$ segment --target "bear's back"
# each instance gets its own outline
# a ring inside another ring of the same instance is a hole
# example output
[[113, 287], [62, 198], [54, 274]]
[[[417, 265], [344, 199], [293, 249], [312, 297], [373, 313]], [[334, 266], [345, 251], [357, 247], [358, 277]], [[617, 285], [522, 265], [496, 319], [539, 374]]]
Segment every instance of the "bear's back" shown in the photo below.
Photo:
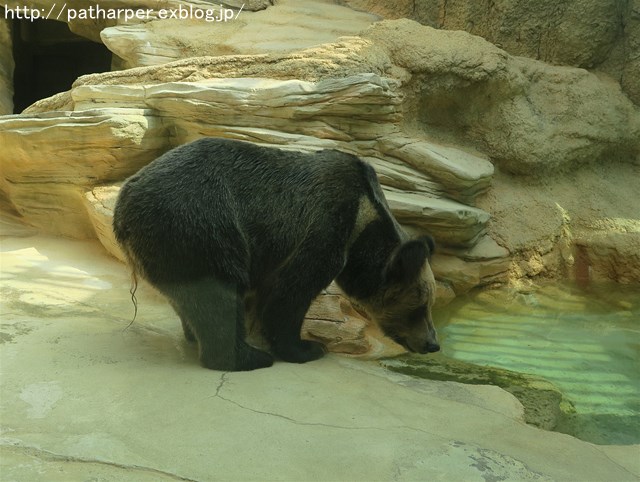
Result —
[[242, 141], [214, 138], [203, 138], [191, 143], [180, 146], [167, 152], [145, 167], [136, 176], [139, 190], [146, 185], [172, 187], [181, 192], [188, 188], [213, 187], [223, 183], [229, 191], [241, 196], [245, 193], [254, 197], [264, 189], [266, 194], [273, 195], [285, 189], [289, 194], [298, 193], [312, 196], [320, 189], [344, 189], [362, 184], [364, 163], [355, 156], [335, 150], [326, 150], [308, 153], [261, 146]]
[[281, 150], [228, 139], [204, 138], [169, 151], [132, 176], [123, 187], [116, 207], [114, 226], [119, 242], [135, 243], [134, 251], [139, 253], [153, 244], [153, 252], [145, 253], [150, 258], [179, 259], [193, 270], [200, 263], [204, 269], [223, 253], [239, 263], [241, 259], [250, 259], [252, 277], [277, 265], [304, 240], [341, 246], [346, 244], [356, 219], [360, 198], [371, 195], [371, 182], [377, 183], [372, 168], [353, 155], [331, 150], [309, 153]]

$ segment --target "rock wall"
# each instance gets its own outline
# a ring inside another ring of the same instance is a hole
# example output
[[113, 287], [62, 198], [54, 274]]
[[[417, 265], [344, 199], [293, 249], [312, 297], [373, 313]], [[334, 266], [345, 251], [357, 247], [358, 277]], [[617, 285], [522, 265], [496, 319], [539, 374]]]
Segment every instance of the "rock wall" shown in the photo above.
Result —
[[[506, 200], [486, 195], [496, 165], [501, 169], [500, 181], [515, 175], [541, 180], [604, 163], [637, 166], [640, 149], [640, 113], [615, 84], [580, 69], [550, 66], [546, 63], [511, 56], [494, 45], [466, 33], [436, 30], [408, 20], [377, 22], [359, 36], [344, 37], [336, 42], [294, 52], [191, 58], [159, 65], [80, 77], [71, 91], [34, 104], [23, 116], [0, 120], [0, 136], [7, 148], [5, 174], [7, 195], [19, 213], [35, 225], [50, 232], [79, 237], [97, 235], [112, 252], [117, 253], [110, 236], [108, 212], [118, 189], [108, 183], [118, 182], [167, 149], [205, 135], [216, 135], [299, 149], [334, 147], [357, 153], [376, 167], [396, 217], [414, 232], [431, 231], [444, 249], [435, 273], [451, 292], [460, 294], [474, 286], [504, 279], [509, 269], [507, 255], [528, 251], [533, 245], [515, 242], [501, 230], [502, 219], [490, 222], [490, 212], [500, 212]], [[545, 231], [544, 256], [564, 243], [559, 226]], [[489, 237], [484, 244], [494, 244], [488, 255], [471, 254], [487, 231], [507, 249], [503, 250]], [[544, 270], [511, 268], [511, 273], [522, 276], [538, 275]], [[57, 139], [54, 149], [33, 150], [33, 146], [49, 146]], [[476, 201], [484, 202], [487, 209], [478, 209]], [[507, 208], [505, 219], [518, 210]]]
[[538, 0], [534, 2], [523, 0], [476, 1], [472, 0], [341, 0], [343, 4], [362, 10], [376, 13], [387, 19], [410, 18], [436, 28], [451, 30], [463, 30], [483, 38], [514, 55], [523, 56], [558, 65], [565, 65], [598, 70], [609, 74], [621, 84], [625, 93], [640, 105], [640, 58], [637, 54], [640, 49], [640, 3], [636, 0]]
[[[9, 22], [4, 19], [0, 19], [0, 116], [13, 113], [13, 73], [14, 65], [12, 53], [12, 43]], [[12, 202], [8, 197], [7, 182], [6, 178], [0, 176], [0, 211], [3, 215], [3, 217], [12, 219], [20, 217]]]
[[11, 34], [8, 20], [0, 19], [0, 115], [11, 114], [13, 111], [13, 72], [14, 66], [12, 50]]
[[[313, 0], [297, 3], [286, 1], [265, 11], [243, 13], [250, 17], [220, 34], [230, 45], [244, 37], [247, 43], [228, 56], [216, 41], [206, 44], [202, 25], [185, 23], [182, 30], [156, 19], [140, 25], [113, 26], [102, 30], [102, 38], [121, 58], [122, 66], [135, 65], [139, 67], [80, 77], [71, 90], [37, 102], [18, 116], [0, 116], [0, 197], [4, 214], [9, 213], [48, 233], [80, 238], [97, 237], [112, 254], [121, 257], [111, 231], [111, 215], [121, 181], [164, 151], [203, 136], [221, 136], [297, 150], [337, 148], [362, 156], [375, 167], [395, 216], [413, 233], [429, 232], [435, 235], [440, 250], [433, 261], [440, 303], [478, 286], [542, 276], [571, 277], [587, 282], [600, 279], [640, 282], [640, 222], [637, 218], [637, 180], [640, 175], [640, 111], [613, 80], [579, 69], [513, 56], [494, 44], [466, 32], [436, 29], [405, 19], [376, 22], [360, 33], [325, 42], [332, 23], [316, 27], [321, 45], [299, 48], [291, 39], [250, 51], [252, 18], [267, 25], [288, 8], [295, 13], [285, 27], [305, 25], [323, 9], [326, 19], [353, 19], [352, 25], [339, 24], [338, 32], [373, 22], [369, 14], [346, 15], [348, 9]], [[373, 350], [354, 315], [347, 331], [338, 337], [351, 340], [335, 350]], [[183, 45], [170, 55], [155, 55], [149, 47]], [[327, 338], [321, 315], [308, 337]], [[205, 44], [208, 56], [192, 57]], [[342, 303], [334, 296], [334, 308]]]
[[[74, 237], [91, 236], [94, 231], [112, 253], [118, 254], [112, 239], [109, 219], [100, 214], [111, 211], [118, 189], [104, 183], [122, 180], [165, 150], [204, 135], [221, 136], [296, 149], [338, 148], [356, 153], [368, 160], [377, 168], [391, 206], [399, 220], [419, 231], [430, 231], [444, 244], [454, 248], [471, 248], [484, 234], [489, 214], [470, 205], [476, 197], [488, 188], [493, 169], [488, 161], [471, 153], [405, 135], [400, 131], [401, 101], [397, 81], [372, 74], [362, 74], [349, 77], [314, 82], [257, 78], [211, 79], [207, 81], [162, 83], [150, 86], [130, 85], [78, 85], [71, 92], [74, 111], [24, 115], [5, 120], [0, 136], [14, 159], [3, 172], [9, 182], [9, 196], [30, 222], [50, 232]], [[50, 149], [40, 157], [28, 152], [31, 146], [52, 143], [51, 135], [62, 141], [57, 153], [64, 162], [52, 162]], [[88, 138], [96, 139], [94, 148], [88, 148]], [[29, 163], [15, 161], [30, 155]], [[89, 214], [80, 206], [85, 203]]]
[[100, 40], [121, 59], [120, 68], [155, 65], [189, 57], [287, 52], [330, 42], [341, 36], [358, 34], [378, 18], [373, 15], [319, 1], [280, 0], [275, 5], [254, 14], [245, 13], [245, 8], [233, 21], [218, 23], [188, 22], [176, 19], [162, 20], [152, 20], [143, 24], [116, 25], [103, 29], [100, 33]]
[[363, 36], [389, 51], [393, 64], [412, 74], [405, 80], [407, 92], [414, 93], [408, 100], [407, 121], [425, 128], [432, 135], [444, 135], [453, 142], [460, 142], [461, 137], [468, 136], [475, 140], [479, 148], [488, 153], [493, 162], [509, 172], [537, 176], [573, 169], [578, 165], [593, 162], [637, 162], [640, 154], [640, 118], [638, 109], [621, 91], [617, 84], [580, 69], [551, 66], [545, 63], [511, 56], [494, 45], [460, 31], [451, 32], [432, 29], [407, 20], [375, 23]]

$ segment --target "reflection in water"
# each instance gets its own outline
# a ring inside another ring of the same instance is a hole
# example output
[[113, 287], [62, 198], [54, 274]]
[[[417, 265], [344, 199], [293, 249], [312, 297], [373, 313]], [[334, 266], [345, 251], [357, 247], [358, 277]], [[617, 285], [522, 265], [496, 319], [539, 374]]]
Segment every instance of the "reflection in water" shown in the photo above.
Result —
[[480, 365], [490, 365], [541, 376], [556, 384], [575, 405], [576, 412], [555, 429], [598, 444], [625, 444], [640, 443], [640, 288], [636, 287], [593, 285], [586, 291], [571, 285], [549, 284], [527, 294], [498, 290], [486, 291], [458, 299], [448, 307], [434, 314], [437, 321], [444, 355]]

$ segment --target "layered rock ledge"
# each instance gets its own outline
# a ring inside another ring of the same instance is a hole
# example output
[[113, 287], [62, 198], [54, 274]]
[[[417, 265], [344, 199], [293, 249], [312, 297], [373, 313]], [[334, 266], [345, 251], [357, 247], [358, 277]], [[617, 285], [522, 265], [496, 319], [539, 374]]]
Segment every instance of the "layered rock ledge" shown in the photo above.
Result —
[[[576, 276], [586, 271], [588, 280], [604, 277], [627, 282], [638, 281], [637, 208], [629, 199], [640, 168], [640, 112], [615, 83], [581, 69], [555, 66], [511, 55], [491, 43], [464, 32], [438, 30], [407, 20], [377, 22], [360, 34], [304, 49], [276, 49], [270, 52], [197, 57], [81, 77], [69, 91], [35, 103], [21, 115], [0, 116], [0, 141], [3, 145], [0, 190], [3, 211], [43, 231], [78, 238], [98, 237], [110, 253], [119, 256], [110, 228], [110, 217], [121, 181], [164, 151], [203, 136], [221, 136], [298, 150], [336, 148], [360, 155], [375, 167], [395, 215], [413, 233], [432, 232], [441, 250], [433, 262], [442, 301], [480, 285], [539, 276]], [[564, 203], [574, 176], [588, 178], [595, 188], [575, 193]], [[614, 235], [590, 236], [594, 226], [612, 225], [629, 227]], [[599, 185], [617, 188], [603, 199]]]
[[[468, 204], [489, 187], [493, 168], [486, 159], [459, 149], [402, 134], [401, 128], [403, 96], [398, 81], [373, 74], [360, 74], [343, 78], [331, 78], [315, 82], [258, 78], [211, 79], [206, 81], [157, 83], [152, 85], [79, 85], [70, 92], [73, 111], [56, 111], [9, 116], [3, 120], [0, 135], [10, 149], [13, 160], [5, 169], [6, 187], [14, 209], [33, 224], [47, 231], [74, 237], [90, 236], [92, 228], [111, 253], [118, 254], [110, 234], [108, 216], [117, 195], [117, 186], [108, 183], [124, 179], [167, 149], [203, 136], [221, 136], [299, 150], [336, 148], [355, 153], [370, 161], [378, 170], [392, 208], [402, 222], [435, 234], [445, 245], [471, 247], [484, 233], [489, 214]], [[34, 145], [53, 144], [55, 135], [66, 140], [40, 156], [32, 150]], [[108, 140], [100, 147], [99, 138]], [[97, 139], [93, 148], [90, 138]]]

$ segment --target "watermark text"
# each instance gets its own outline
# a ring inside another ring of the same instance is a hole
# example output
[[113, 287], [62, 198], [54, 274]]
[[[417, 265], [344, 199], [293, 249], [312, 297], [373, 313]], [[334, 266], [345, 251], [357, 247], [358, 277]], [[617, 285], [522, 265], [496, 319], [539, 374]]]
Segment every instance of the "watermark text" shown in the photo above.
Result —
[[9, 20], [22, 20], [33, 21], [41, 19], [64, 21], [69, 22], [79, 20], [113, 20], [126, 22], [135, 21], [139, 22], [157, 19], [198, 20], [212, 23], [217, 22], [222, 23], [237, 20], [244, 7], [244, 3], [238, 11], [221, 5], [217, 8], [208, 8], [196, 7], [192, 5], [158, 9], [146, 8], [103, 8], [98, 4], [81, 8], [68, 7], [66, 3], [54, 4], [48, 9], [23, 6], [12, 7], [5, 4], [3, 8], [5, 18]]

